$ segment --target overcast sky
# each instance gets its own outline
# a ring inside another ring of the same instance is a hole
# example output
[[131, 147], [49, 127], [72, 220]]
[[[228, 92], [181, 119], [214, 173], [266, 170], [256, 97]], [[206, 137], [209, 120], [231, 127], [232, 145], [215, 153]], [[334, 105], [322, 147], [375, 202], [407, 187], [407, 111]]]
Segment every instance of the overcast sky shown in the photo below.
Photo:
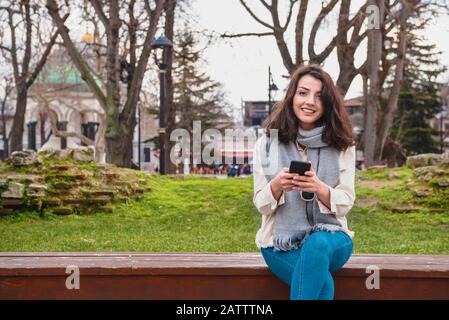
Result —
[[[268, 66], [271, 66], [273, 77], [276, 84], [280, 89], [284, 89], [288, 82], [282, 76], [287, 74], [274, 39], [271, 35], [267, 37], [248, 37], [218, 42], [206, 50], [205, 57], [209, 63], [206, 69], [213, 79], [223, 83], [230, 102], [237, 108], [241, 105], [241, 100], [268, 100]], [[220, 33], [267, 32], [266, 28], [257, 23], [245, 10], [237, 0], [193, 0], [193, 11], [198, 14], [195, 24], [197, 27]], [[430, 41], [437, 44], [439, 50], [443, 51], [441, 58], [442, 63], [449, 66], [449, 16], [445, 15], [434, 20], [424, 34]], [[318, 49], [322, 48], [328, 43], [335, 32], [335, 27], [330, 21], [318, 34], [317, 41]], [[324, 65], [325, 70], [336, 80], [339, 70], [335, 54], [334, 52]], [[306, 20], [306, 35], [311, 28], [312, 20], [318, 13], [320, 1], [313, 1], [312, 9], [307, 13], [310, 19]], [[361, 78], [352, 83], [346, 98], [351, 98], [362, 94]], [[247, 0], [266, 22], [271, 21], [260, 1]], [[356, 66], [360, 65], [366, 57], [366, 50], [358, 50], [356, 54]], [[351, 8], [351, 14], [355, 13], [364, 1], [356, 0]], [[290, 31], [286, 40], [289, 47], [294, 46], [294, 33]], [[289, 1], [280, 0], [280, 6], [287, 5]], [[331, 14], [331, 20], [335, 21], [336, 11]], [[280, 99], [282, 95], [281, 91], [277, 93], [276, 99]], [[449, 77], [446, 73], [442, 80], [447, 81]], [[293, 18], [290, 25], [295, 26]], [[292, 48], [290, 53], [294, 55]]]

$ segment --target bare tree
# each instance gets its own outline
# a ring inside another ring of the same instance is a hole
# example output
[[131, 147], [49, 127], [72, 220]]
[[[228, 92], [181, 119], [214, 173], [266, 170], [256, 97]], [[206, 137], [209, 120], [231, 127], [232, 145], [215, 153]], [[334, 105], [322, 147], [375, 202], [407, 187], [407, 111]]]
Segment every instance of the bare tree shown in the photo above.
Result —
[[[354, 64], [354, 56], [357, 49], [366, 36], [366, 31], [362, 32], [361, 31], [366, 14], [367, 3], [361, 6], [355, 15], [351, 19], [349, 10], [351, 5], [351, 0], [331, 0], [326, 3], [322, 2], [322, 8], [319, 14], [314, 20], [307, 46], [307, 51], [309, 58], [309, 62], [320, 64], [324, 62], [335, 49], [337, 50], [337, 56], [340, 68], [340, 72], [337, 81], [337, 85], [344, 96], [347, 92], [354, 78], [364, 70], [366, 63], [357, 69]], [[309, 5], [309, 0], [289, 0], [289, 5], [286, 18], [283, 23], [280, 21], [279, 0], [272, 0], [270, 4], [265, 0], [259, 0], [260, 4], [266, 9], [271, 17], [271, 22], [264, 21], [256, 14], [254, 9], [249, 6], [245, 0], [239, 0], [244, 8], [254, 20], [269, 30], [268, 32], [258, 33], [224, 34], [221, 37], [228, 38], [232, 38], [246, 36], [272, 36], [274, 37], [285, 67], [290, 75], [298, 66], [306, 63], [304, 52], [306, 48], [304, 36], [305, 21]], [[336, 6], [340, 1], [340, 9], [337, 30], [333, 38], [320, 53], [316, 51], [316, 41], [318, 32], [331, 12]], [[296, 15], [295, 32], [295, 54], [291, 53], [285, 41], [285, 35], [292, 19], [293, 13], [295, 5], [299, 2]]]
[[[25, 114], [27, 103], [28, 91], [36, 79], [45, 63], [48, 56], [52, 48], [56, 41], [58, 35], [58, 31], [51, 31], [51, 35], [46, 45], [36, 44], [37, 39], [43, 38], [43, 27], [39, 25], [43, 18], [41, 7], [38, 1], [22, 0], [18, 1], [3, 2], [0, 7], [2, 27], [9, 29], [10, 40], [8, 45], [2, 43], [0, 47], [3, 51], [10, 55], [12, 65], [14, 82], [15, 84], [16, 104], [14, 121], [12, 126], [10, 143], [11, 151], [22, 150], [22, 142]], [[37, 52], [36, 45], [43, 49], [42, 53]], [[60, 18], [64, 21], [67, 17]]]
[[383, 43], [382, 28], [384, 25], [384, 16], [385, 8], [384, 6], [385, 0], [368, 0], [368, 7], [371, 12], [368, 23], [368, 46], [367, 50], [368, 62], [367, 73], [369, 76], [369, 86], [367, 94], [367, 102], [365, 116], [365, 123], [363, 136], [365, 165], [369, 166], [373, 165], [377, 134], [377, 127], [378, 113], [380, 110], [380, 104], [381, 82], [379, 71], [381, 64], [383, 49]]
[[[104, 84], [99, 84], [87, 61], [81, 55], [61, 17], [61, 10], [70, 11], [68, 7], [59, 6], [57, 0], [47, 0], [46, 4], [48, 11], [59, 31], [65, 46], [72, 60], [105, 112], [106, 116], [105, 142], [106, 148], [106, 161], [121, 166], [127, 167], [131, 166], [133, 133], [136, 123], [135, 113], [144, 76], [151, 53], [151, 42], [154, 38], [160, 16], [163, 10], [164, 0], [144, 1], [131, 0], [125, 1], [112, 0], [107, 2], [96, 0], [90, 0], [89, 2], [100, 22], [106, 38], [105, 49], [106, 58], [104, 70], [106, 74]], [[141, 20], [136, 18], [136, 12], [145, 13]], [[142, 34], [141, 42], [139, 45], [137, 34]], [[121, 82], [127, 84], [124, 90]]]
[[[370, 81], [366, 110], [364, 137], [364, 152], [365, 164], [369, 166], [377, 164], [383, 157], [383, 150], [390, 133], [394, 118], [397, 109], [400, 90], [403, 80], [405, 57], [407, 50], [407, 38], [409, 25], [408, 20], [414, 15], [423, 15], [424, 10], [434, 10], [434, 6], [438, 6], [440, 1], [402, 0], [398, 1], [370, 0], [371, 8], [378, 8], [380, 16], [379, 27], [369, 30], [370, 34], [367, 54], [370, 60], [368, 73]], [[388, 89], [387, 106], [381, 111], [381, 93], [383, 89]], [[390, 50], [385, 46], [387, 42], [392, 42], [396, 47]], [[387, 78], [390, 77], [392, 85], [388, 87]], [[390, 32], [396, 32], [396, 37], [391, 36]]]
[[1, 119], [1, 130], [0, 134], [2, 135], [4, 149], [3, 150], [3, 160], [8, 157], [9, 153], [9, 141], [10, 135], [7, 131], [6, 117], [6, 113], [10, 113], [8, 112], [12, 110], [8, 110], [7, 106], [7, 102], [11, 93], [13, 88], [11, 84], [11, 80], [7, 77], [5, 77], [2, 82], [4, 83], [3, 90], [4, 88], [3, 96], [0, 101], [1, 106], [1, 115], [0, 113]]

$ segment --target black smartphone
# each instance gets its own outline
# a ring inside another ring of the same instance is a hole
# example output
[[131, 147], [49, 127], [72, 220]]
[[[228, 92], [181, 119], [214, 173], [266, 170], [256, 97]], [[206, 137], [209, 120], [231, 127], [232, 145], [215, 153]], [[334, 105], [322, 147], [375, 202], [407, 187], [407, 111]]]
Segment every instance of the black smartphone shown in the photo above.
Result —
[[[296, 173], [300, 175], [304, 176], [306, 171], [309, 171], [311, 168], [311, 164], [310, 162], [298, 161], [291, 161], [289, 171], [289, 173]], [[314, 193], [306, 192], [301, 192], [301, 198], [306, 201], [312, 201], [314, 198]]]
[[310, 162], [298, 161], [291, 161], [289, 171], [289, 173], [296, 173], [300, 175], [305, 175], [305, 172], [310, 170], [311, 166], [311, 164]]

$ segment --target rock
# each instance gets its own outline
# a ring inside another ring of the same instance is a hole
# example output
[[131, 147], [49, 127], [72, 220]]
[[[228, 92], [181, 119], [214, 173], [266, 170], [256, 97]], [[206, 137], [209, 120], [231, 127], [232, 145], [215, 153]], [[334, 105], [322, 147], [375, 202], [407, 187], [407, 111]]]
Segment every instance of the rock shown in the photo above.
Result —
[[428, 172], [428, 173], [418, 179], [419, 180], [423, 179], [421, 180], [425, 182], [426, 182], [430, 181], [433, 177], [433, 173], [432, 172]]
[[107, 196], [98, 196], [94, 198], [87, 198], [89, 199], [83, 198], [70, 198], [72, 197], [62, 199], [64, 205], [74, 205], [74, 204], [78, 205], [87, 206], [86, 207], [94, 205], [104, 205], [111, 201], [111, 198]]
[[46, 194], [46, 192], [48, 189], [46, 185], [34, 183], [29, 185], [27, 191], [27, 195], [30, 197], [44, 197]]
[[52, 210], [53, 213], [57, 215], [68, 215], [73, 213], [73, 209], [69, 207], [57, 207]]
[[23, 184], [14, 182], [10, 182], [8, 186], [8, 190], [2, 193], [2, 198], [21, 199], [23, 198], [25, 187]]
[[88, 197], [106, 196], [109, 197], [111, 201], [114, 197], [116, 193], [116, 191], [112, 190], [86, 190], [88, 191], [83, 191], [83, 194], [87, 196]]
[[73, 167], [69, 165], [53, 165], [49, 167], [51, 168], [50, 169], [58, 171], [66, 171]]
[[412, 167], [412, 168], [421, 167], [438, 164], [442, 162], [442, 158], [440, 154], [433, 154], [429, 153], [427, 154], [422, 154], [414, 156], [407, 157], [407, 160], [406, 165]]
[[73, 151], [73, 160], [76, 161], [89, 161], [94, 162], [95, 160], [95, 151], [94, 147], [90, 146], [86, 147], [82, 147], [74, 148]]
[[420, 197], [424, 197], [431, 196], [433, 195], [433, 191], [430, 189], [419, 189], [414, 191], [416, 196]]
[[60, 150], [59, 155], [59, 159], [63, 161], [66, 160], [70, 159], [73, 153], [73, 150], [71, 149], [62, 149], [64, 150]]
[[437, 168], [436, 166], [422, 166], [424, 167], [419, 167], [414, 169], [413, 172], [414, 175], [419, 177], [420, 176], [428, 174], [429, 172], [433, 174], [434, 173], [436, 172]]
[[449, 180], [447, 177], [446, 179], [442, 179], [438, 181], [438, 185], [441, 187], [449, 187]]
[[39, 154], [40, 154], [46, 158], [54, 158], [59, 159], [59, 155], [61, 150], [57, 149], [54, 149], [50, 148], [48, 149], [40, 149]]
[[1, 200], [1, 204], [2, 206], [13, 207], [22, 206], [23, 204], [23, 200], [21, 199], [3, 199]]
[[62, 202], [60, 199], [56, 198], [50, 198], [42, 200], [42, 204], [45, 206], [59, 206], [63, 203]]
[[396, 172], [389, 172], [388, 175], [390, 179], [399, 179], [401, 176]]
[[10, 159], [13, 166], [18, 167], [27, 166], [35, 164], [41, 164], [42, 160], [38, 157], [35, 151], [31, 150], [26, 150], [22, 151], [16, 151], [11, 154], [11, 159]]
[[37, 175], [10, 175], [6, 177], [9, 181], [13, 181], [23, 183], [34, 183], [38, 181], [39, 180], [39, 176]]

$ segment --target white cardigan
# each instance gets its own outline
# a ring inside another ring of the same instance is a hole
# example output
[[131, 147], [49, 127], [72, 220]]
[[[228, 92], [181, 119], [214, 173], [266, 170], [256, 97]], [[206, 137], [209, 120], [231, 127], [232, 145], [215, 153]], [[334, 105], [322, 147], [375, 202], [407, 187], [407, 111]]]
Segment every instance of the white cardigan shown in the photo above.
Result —
[[[273, 247], [273, 242], [274, 216], [277, 208], [285, 203], [285, 195], [283, 192], [278, 202], [273, 196], [271, 189], [271, 182], [267, 180], [262, 171], [259, 150], [266, 146], [260, 146], [263, 139], [259, 138], [255, 145], [253, 155], [258, 158], [253, 160], [254, 166], [253, 170], [254, 176], [254, 191], [253, 202], [256, 207], [262, 216], [262, 221], [261, 226], [256, 235], [256, 244], [258, 248]], [[355, 146], [351, 146], [345, 151], [339, 153], [339, 157], [340, 177], [339, 182], [335, 188], [329, 187], [330, 191], [330, 200], [331, 206], [330, 210], [317, 198], [319, 207], [322, 213], [327, 214], [334, 214], [342, 226], [344, 232], [346, 232], [352, 239], [355, 233], [349, 230], [347, 224], [346, 215], [353, 206], [355, 199]], [[306, 150], [299, 150], [301, 159], [307, 160]]]

